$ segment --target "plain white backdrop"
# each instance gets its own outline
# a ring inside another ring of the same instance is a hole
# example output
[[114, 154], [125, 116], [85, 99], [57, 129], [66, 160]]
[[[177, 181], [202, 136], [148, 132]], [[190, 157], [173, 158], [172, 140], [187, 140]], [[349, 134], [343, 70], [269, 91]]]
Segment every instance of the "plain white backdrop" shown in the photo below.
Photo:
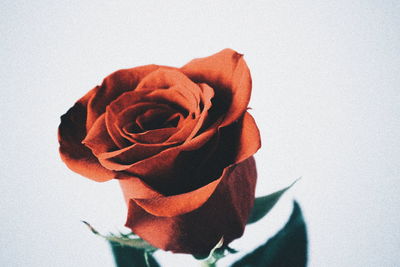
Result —
[[[219, 262], [224, 266], [261, 244], [283, 226], [290, 212], [293, 198], [301, 204], [307, 223], [310, 243], [309, 266], [397, 266], [400, 247], [400, 175], [399, 171], [400, 153], [400, 6], [398, 1], [108, 1], [6, 1], [2, 2], [0, 12], [0, 84], [1, 88], [0, 109], [0, 266], [114, 266], [111, 252], [106, 242], [91, 234], [79, 220], [87, 220], [103, 232], [121, 230], [126, 210], [117, 182], [96, 183], [71, 172], [59, 159], [56, 133], [60, 118], [74, 102], [114, 70], [153, 63], [180, 67], [193, 58], [207, 56], [229, 47], [243, 53], [252, 73], [253, 91], [250, 107], [261, 131], [263, 146], [256, 156], [259, 174], [257, 195], [264, 195], [288, 185], [299, 176], [304, 177], [281, 201], [267, 218], [247, 228], [244, 237], [231, 245], [242, 253]], [[169, 253], [156, 253], [156, 257], [166, 266], [192, 266], [190, 256], [176, 256]]]

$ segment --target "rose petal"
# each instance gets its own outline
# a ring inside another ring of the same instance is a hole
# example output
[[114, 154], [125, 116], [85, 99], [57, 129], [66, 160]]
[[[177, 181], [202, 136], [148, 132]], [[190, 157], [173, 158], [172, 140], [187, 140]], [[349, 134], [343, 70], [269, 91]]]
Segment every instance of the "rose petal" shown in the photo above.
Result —
[[198, 132], [202, 127], [207, 117], [208, 111], [211, 107], [212, 105], [211, 100], [214, 95], [214, 93], [213, 89], [206, 84], [202, 83], [204, 84], [199, 84], [199, 86], [202, 90], [201, 100], [203, 107], [199, 118], [196, 125], [193, 129], [190, 135], [187, 137], [186, 142], [189, 142]]
[[[201, 127], [204, 120], [211, 105], [211, 99], [213, 95], [213, 90], [205, 84], [201, 84], [200, 87], [203, 93], [200, 100], [203, 102], [203, 110], [199, 117], [195, 117], [194, 119], [189, 118], [177, 132], [156, 148], [155, 146], [140, 146], [132, 145], [112, 152], [102, 153], [101, 155], [97, 154], [102, 165], [111, 170], [119, 171], [131, 169], [136, 164], [140, 161], [153, 156], [165, 149], [181, 141], [184, 142], [189, 143]], [[116, 104], [119, 100], [111, 104], [109, 108], [107, 108], [107, 114], [110, 114], [108, 118], [112, 121], [111, 116], [119, 116], [117, 115], [111, 115], [115, 112], [121, 110], [121, 107]], [[146, 106], [143, 102], [142, 104], [133, 105], [132, 108], [134, 111], [139, 109], [139, 105]], [[178, 153], [169, 153], [173, 160], [180, 152], [175, 151]], [[126, 137], [120, 130], [118, 134], [118, 138]], [[182, 148], [182, 150], [190, 150], [190, 144]], [[129, 93], [127, 93], [119, 98], [128, 97]], [[121, 112], [123, 118], [130, 117]], [[118, 121], [118, 117], [113, 119]], [[114, 130], [118, 133], [118, 129]], [[129, 111], [129, 108], [124, 110]], [[207, 137], [209, 133], [204, 136]], [[113, 140], [117, 139], [115, 136]], [[111, 127], [106, 128], [110, 129]], [[117, 128], [121, 127], [113, 127]]]
[[115, 151], [102, 153], [97, 156], [101, 164], [108, 169], [118, 171], [129, 169], [135, 163], [144, 159], [152, 156], [159, 153], [167, 148], [172, 146], [174, 144], [143, 144], [137, 143], [128, 147]]
[[[102, 157], [106, 158], [105, 155], [109, 155], [106, 157], [111, 157], [111, 153], [113, 155], [120, 154], [125, 151], [129, 149], [129, 146], [122, 149], [119, 149], [115, 144], [108, 133], [106, 125], [106, 114], [102, 114], [93, 125], [86, 137], [82, 142], [88, 147], [92, 150], [93, 154], [101, 158]], [[141, 103], [140, 105], [145, 105], [145, 103]], [[118, 137], [122, 138], [121, 136]], [[132, 144], [129, 145], [132, 146]]]
[[131, 112], [137, 110], [137, 113], [143, 112], [151, 106], [155, 106], [157, 104], [144, 100], [144, 93], [137, 93], [133, 91], [122, 94], [117, 100], [116, 100], [111, 103], [106, 109], [105, 116], [105, 120], [107, 128], [107, 131], [111, 138], [118, 147], [121, 149], [132, 144], [126, 139], [122, 136], [118, 128], [119, 121], [121, 121], [121, 117], [126, 119], [126, 116], [124, 116], [124, 112]]
[[[177, 111], [164, 104], [158, 104], [145, 102], [143, 103], [137, 103], [120, 112], [115, 120], [113, 129], [117, 132], [113, 139], [122, 138], [130, 142], [127, 144], [137, 143], [137, 140], [145, 140], [147, 137], [147, 141], [139, 143], [152, 143], [150, 140], [155, 140], [153, 143], [159, 143], [163, 141], [155, 141], [157, 140], [162, 140], [164, 141], [170, 137], [172, 133], [176, 132], [178, 130], [172, 125], [167, 124], [171, 122], [175, 119], [175, 123], [180, 120], [181, 116]], [[161, 133], [165, 135], [167, 132], [171, 133], [164, 137], [166, 138], [157, 136], [157, 133]], [[168, 131], [162, 131], [165, 127], [174, 129]], [[159, 129], [160, 131], [154, 131]], [[124, 141], [120, 141], [121, 144]]]
[[[174, 178], [176, 178], [170, 175], [173, 171], [173, 166], [176, 166], [176, 159], [182, 152], [187, 151], [192, 151], [200, 149], [202, 147], [215, 135], [216, 129], [209, 129], [200, 135], [195, 137], [191, 141], [176, 147], [168, 148], [153, 156], [132, 164], [126, 171], [143, 179], [147, 179], [156, 180], [159, 176]], [[159, 180], [160, 185], [168, 181]]]
[[[186, 89], [179, 86], [174, 86], [168, 89], [158, 89], [151, 92], [146, 95], [146, 99], [148, 99], [153, 102], [158, 103], [162, 103], [169, 104], [177, 109], [183, 111], [183, 110], [187, 111], [181, 113], [186, 114], [191, 113], [198, 114], [197, 108], [198, 106], [198, 99], [188, 96], [192, 96], [192, 94], [185, 94], [182, 92]], [[200, 90], [197, 87], [196, 90]]]
[[190, 117], [185, 120], [180, 130], [170, 137], [166, 142], [179, 142], [181, 141], [186, 143], [190, 142], [193, 137], [197, 134], [202, 127], [207, 117], [209, 109], [211, 108], [211, 100], [214, 95], [213, 89], [206, 84], [198, 84], [198, 86], [201, 91], [200, 100], [199, 100], [197, 109], [195, 109], [199, 111], [198, 113], [197, 111], [192, 121]]
[[[121, 113], [125, 110], [135, 109], [136, 105], [146, 105], [143, 103], [155, 103], [152, 105], [166, 105], [180, 113], [182, 113], [184, 117], [193, 113], [195, 118], [200, 112], [196, 110], [196, 107], [194, 103], [198, 103], [193, 98], [191, 103], [185, 98], [175, 86], [169, 89], [162, 89], [151, 91], [147, 90], [128, 92], [124, 93], [107, 107], [106, 114], [106, 121], [107, 129], [114, 143], [120, 148], [126, 147], [129, 144], [115, 125], [116, 121], [121, 120], [120, 117], [125, 118], [129, 117]], [[165, 141], [172, 143], [172, 142], [183, 141], [190, 133], [194, 126], [194, 123], [184, 123], [181, 130], [176, 133], [178, 137]], [[188, 119], [193, 120], [190, 116]], [[201, 90], [198, 87], [197, 90]]]
[[137, 116], [135, 121], [142, 131], [152, 130], [165, 128], [165, 126], [169, 126], [171, 125], [166, 125], [168, 120], [172, 115], [176, 115], [177, 114], [176, 110], [174, 110], [170, 108], [162, 106], [160, 106], [148, 110]]
[[[121, 149], [117, 149], [112, 151], [106, 151], [96, 154], [99, 159], [100, 163], [108, 169], [118, 171], [126, 170], [140, 177], [148, 175], [150, 173], [160, 172], [166, 174], [171, 165], [179, 154], [183, 151], [189, 151], [197, 149], [209, 140], [216, 131], [215, 129], [211, 129], [199, 136], [193, 139], [189, 142], [180, 146], [175, 146], [176, 142], [168, 141], [158, 144], [144, 144], [136, 143]], [[90, 140], [85, 140], [85, 144], [89, 146], [91, 145]]]
[[183, 143], [183, 142], [188, 140], [189, 136], [198, 122], [199, 118], [197, 117], [188, 116], [181, 125], [181, 127], [172, 135], [164, 142], [169, 143]]
[[95, 181], [102, 182], [109, 180], [115, 177], [115, 173], [103, 167], [92, 153], [90, 149], [85, 146], [81, 143], [86, 135], [86, 109], [89, 99], [97, 93], [98, 88], [96, 87], [76, 102], [74, 106], [65, 114], [61, 117], [61, 121], [58, 132], [58, 138], [60, 146], [59, 150], [62, 159], [71, 170]]
[[117, 116], [116, 121], [113, 123], [120, 129], [132, 123], [132, 122], [136, 122], [136, 130], [131, 132], [141, 132], [146, 130], [145, 123], [150, 120], [152, 116], [166, 113], [165, 117], [171, 114], [176, 113], [176, 111], [171, 109], [165, 104], [160, 104], [149, 102], [138, 102], [126, 108], [120, 112]]
[[117, 178], [119, 182], [123, 192], [126, 203], [128, 205], [131, 199], [136, 198], [150, 198], [162, 196], [162, 195], [150, 187], [138, 178], [137, 177], [133, 177], [130, 175], [124, 175], [123, 173], [119, 173]]
[[[185, 145], [180, 146], [165, 150], [154, 156], [132, 165], [127, 171], [138, 176], [149, 185], [166, 195], [171, 195], [185, 192], [189, 189], [206, 184], [218, 178], [224, 168], [232, 164], [236, 164], [241, 162], [252, 156], [261, 146], [259, 131], [253, 119], [250, 114], [246, 112], [242, 118], [236, 123], [220, 129], [218, 134], [214, 133], [212, 143], [208, 139], [209, 144], [202, 143], [195, 149], [184, 149]], [[213, 127], [210, 132], [216, 131]]]
[[[244, 113], [246, 114], [235, 123], [219, 129], [218, 134], [217, 144], [215, 146], [211, 146], [209, 151], [206, 150], [194, 158], [190, 156], [192, 162], [196, 162], [196, 167], [191, 170], [191, 173], [195, 173], [197, 179], [204, 181], [218, 177], [221, 173], [221, 170], [232, 164], [236, 164], [252, 156], [260, 147], [260, 138], [258, 129], [249, 113]], [[180, 159], [181, 163], [188, 155], [181, 155]], [[189, 161], [184, 164], [194, 164]]]
[[235, 160], [234, 158], [234, 163], [238, 163], [246, 159], [255, 154], [257, 150], [261, 147], [261, 142], [260, 133], [258, 128], [253, 117], [246, 111], [241, 122], [240, 133], [240, 137], [237, 150]]
[[87, 106], [87, 115], [86, 128], [90, 129], [99, 116], [104, 113], [107, 106], [108, 105], [122, 94], [125, 92], [134, 90], [141, 80], [150, 73], [158, 69], [161, 66], [155, 65], [148, 65], [127, 69], [119, 70], [111, 74], [104, 79], [101, 86], [100, 85], [97, 93], [89, 102]]
[[[181, 68], [181, 71], [187, 75], [191, 79], [196, 82], [208, 83], [214, 89], [221, 106], [220, 109], [225, 118], [221, 125], [222, 127], [230, 124], [241, 116], [245, 111], [249, 103], [251, 91], [251, 79], [250, 72], [244, 60], [242, 55], [231, 49], [225, 49], [209, 57], [195, 59], [193, 60]], [[225, 105], [227, 100], [229, 102], [225, 111]]]
[[186, 98], [188, 102], [197, 101], [199, 98], [199, 91], [195, 83], [192, 81], [177, 69], [165, 68], [161, 67], [147, 76], [138, 84], [137, 89], [139, 91], [143, 90], [156, 89], [170, 89], [174, 87], [178, 86], [182, 89], [177, 90]]
[[120, 171], [127, 169], [136, 162], [153, 155], [173, 145], [172, 143], [164, 144], [133, 144], [127, 147], [120, 149], [117, 148], [107, 133], [105, 123], [105, 114], [103, 114], [95, 123], [83, 142], [86, 146], [90, 148], [100, 161], [101, 165], [110, 170]]
[[172, 135], [178, 130], [176, 127], [168, 127], [170, 128], [166, 128], [150, 130], [140, 133], [130, 133], [123, 129], [123, 131], [126, 137], [134, 143], [151, 144], [158, 144], [163, 143]]
[[170, 99], [170, 101], [176, 103], [184, 108], [188, 111], [196, 111], [200, 97], [201, 91], [195, 83], [194, 83], [187, 77], [177, 69], [165, 68], [160, 68], [147, 76], [141, 81], [137, 87], [137, 91], [147, 90], [153, 89], [153, 92], [149, 94], [152, 95], [167, 94], [164, 98]]
[[[198, 208], [209, 198], [222, 179], [221, 176], [220, 178], [196, 190], [186, 193], [177, 195], [169, 196], [163, 196], [161, 195], [157, 197], [146, 199], [134, 199], [137, 204], [149, 213], [158, 216], [171, 217], [186, 213]], [[229, 169], [225, 169], [222, 176], [224, 176]]]
[[[132, 229], [132, 231], [151, 244], [164, 250], [169, 250], [176, 253], [207, 254], [223, 236], [225, 245], [229, 243], [243, 234], [244, 227], [254, 202], [254, 195], [256, 179], [256, 169], [254, 160], [252, 157], [239, 164], [229, 167], [230, 171], [225, 173], [218, 185], [207, 201], [194, 210], [190, 212], [171, 217], [156, 216], [148, 212], [137, 204], [137, 200], [131, 200], [129, 203], [126, 226]], [[176, 204], [179, 208], [181, 203], [171, 203], [173, 206], [166, 206], [167, 211], [176, 209]], [[146, 207], [147, 210], [159, 209], [156, 206]], [[156, 205], [162, 203], [158, 202], [152, 203]]]
[[[112, 139], [120, 149], [130, 144], [126, 142], [127, 138], [123, 136], [122, 130], [114, 126], [113, 122], [119, 120], [119, 117], [125, 118], [131, 116], [119, 115], [123, 110], [129, 108], [136, 103], [147, 101], [147, 102], [162, 103], [174, 107], [179, 106], [183, 108], [187, 111], [188, 115], [193, 117], [191, 121], [185, 122], [179, 130], [165, 142], [174, 143], [187, 140], [188, 135], [191, 139], [201, 126], [198, 122], [198, 118], [200, 114], [200, 107], [199, 103], [204, 96], [201, 96], [202, 90], [207, 90], [201, 88], [188, 79], [187, 77], [178, 71], [164, 68], [160, 68], [147, 76], [142, 80], [135, 91], [122, 94], [119, 98], [114, 101], [107, 107], [106, 116], [106, 121], [107, 129]], [[208, 93], [206, 97], [210, 98], [213, 96]], [[118, 127], [121, 128], [121, 123]], [[210, 108], [208, 104], [207, 109]]]
[[91, 149], [92, 153], [97, 156], [98, 156], [102, 153], [116, 150], [118, 148], [113, 141], [108, 133], [105, 120], [105, 114], [102, 114], [96, 121], [92, 126], [82, 143], [86, 146]]
[[115, 116], [124, 110], [131, 107], [132, 105], [146, 102], [151, 103], [162, 105], [167, 105], [183, 114], [185, 113], [188, 114], [191, 110], [193, 103], [191, 104], [179, 90], [178, 87], [173, 87], [169, 89], [140, 90], [137, 90], [129, 92], [124, 93], [111, 103], [107, 108], [107, 112], [112, 112], [114, 116]]

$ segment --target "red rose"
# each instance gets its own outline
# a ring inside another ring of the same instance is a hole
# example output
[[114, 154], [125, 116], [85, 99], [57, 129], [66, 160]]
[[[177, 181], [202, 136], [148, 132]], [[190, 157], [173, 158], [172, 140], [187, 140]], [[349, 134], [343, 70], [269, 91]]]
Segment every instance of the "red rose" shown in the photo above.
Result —
[[256, 167], [252, 156], [260, 147], [259, 131], [251, 115], [246, 111], [251, 91], [251, 75], [242, 55], [230, 49], [226, 49], [212, 56], [193, 60], [181, 68], [151, 65], [116, 71], [104, 79], [102, 85], [94, 88], [78, 101], [61, 119], [59, 130], [60, 153], [63, 160], [71, 170], [96, 181], [103, 182], [114, 178], [119, 180], [128, 206], [127, 226], [135, 233], [156, 247], [175, 252], [197, 254], [207, 253], [223, 236], [225, 244], [241, 236], [253, 204], [256, 179]]

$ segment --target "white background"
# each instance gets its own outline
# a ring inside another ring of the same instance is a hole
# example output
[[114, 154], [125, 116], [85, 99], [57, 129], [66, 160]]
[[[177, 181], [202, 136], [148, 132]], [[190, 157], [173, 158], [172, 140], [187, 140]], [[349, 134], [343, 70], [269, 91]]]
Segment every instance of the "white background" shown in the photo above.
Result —
[[[120, 230], [125, 220], [125, 206], [116, 180], [101, 184], [90, 181], [68, 170], [59, 158], [56, 134], [60, 116], [78, 99], [110, 73], [118, 69], [153, 63], [180, 67], [193, 58], [208, 56], [228, 46], [244, 54], [253, 76], [252, 111], [262, 133], [263, 146], [256, 156], [259, 173], [257, 195], [267, 194], [287, 185], [300, 176], [304, 177], [282, 200], [269, 217], [246, 229], [244, 238], [231, 244], [242, 254], [220, 262], [222, 267], [259, 245], [282, 226], [290, 213], [292, 200], [298, 199], [307, 221], [310, 241], [309, 266], [399, 266], [400, 236], [400, 173], [400, 119], [400, 6], [398, 1], [245, 1], [10, 1], [2, 1], [0, 12], [0, 83], [1, 87], [0, 110], [0, 217], [0, 266], [113, 266], [113, 260], [107, 243], [90, 233], [79, 220], [87, 220], [104, 232]], [[157, 258], [167, 266], [192, 266], [190, 256], [174, 256], [169, 253], [156, 253]]]

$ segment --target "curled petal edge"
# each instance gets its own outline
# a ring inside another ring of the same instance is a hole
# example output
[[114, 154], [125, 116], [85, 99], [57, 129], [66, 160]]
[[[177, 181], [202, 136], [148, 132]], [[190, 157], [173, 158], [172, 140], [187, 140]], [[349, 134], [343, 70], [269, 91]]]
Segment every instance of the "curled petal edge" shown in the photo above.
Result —
[[216, 83], [220, 83], [225, 87], [230, 89], [230, 94], [232, 98], [223, 122], [221, 123], [221, 127], [227, 126], [240, 117], [245, 111], [249, 103], [251, 94], [252, 82], [250, 71], [243, 57], [243, 55], [231, 49], [227, 48], [217, 53], [207, 57], [199, 58], [194, 59], [179, 69], [189, 77], [197, 79], [199, 76], [201, 81], [206, 83], [211, 82], [211, 84]]
[[187, 213], [198, 208], [206, 202], [215, 190], [218, 185], [229, 170], [229, 168], [225, 168], [224, 172], [220, 178], [196, 190], [186, 193], [178, 195], [170, 196], [159, 196], [154, 198], [142, 199], [134, 198], [135, 203], [149, 213], [156, 216], [168, 217], [172, 217], [186, 213]]

